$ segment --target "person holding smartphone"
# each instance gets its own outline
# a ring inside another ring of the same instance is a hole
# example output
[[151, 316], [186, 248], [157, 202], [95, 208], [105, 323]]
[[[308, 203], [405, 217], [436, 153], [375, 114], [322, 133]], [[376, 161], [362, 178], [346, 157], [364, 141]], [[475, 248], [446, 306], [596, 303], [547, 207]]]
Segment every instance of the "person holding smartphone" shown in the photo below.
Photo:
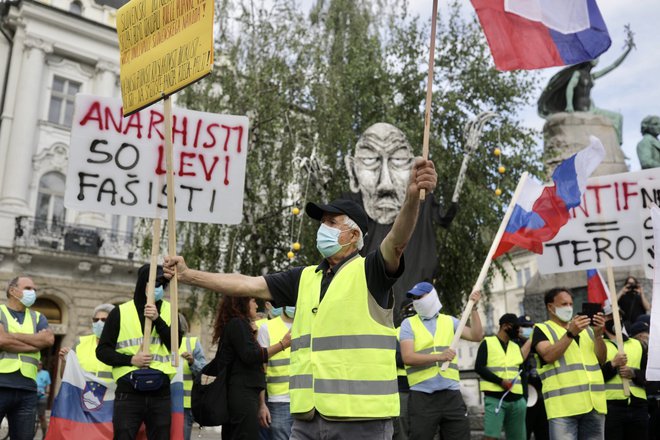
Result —
[[628, 331], [632, 323], [636, 322], [638, 317], [649, 312], [651, 307], [643, 292], [643, 288], [635, 277], [629, 276], [626, 280], [625, 284], [619, 292], [617, 296], [618, 300], [619, 309], [624, 312], [624, 323]]

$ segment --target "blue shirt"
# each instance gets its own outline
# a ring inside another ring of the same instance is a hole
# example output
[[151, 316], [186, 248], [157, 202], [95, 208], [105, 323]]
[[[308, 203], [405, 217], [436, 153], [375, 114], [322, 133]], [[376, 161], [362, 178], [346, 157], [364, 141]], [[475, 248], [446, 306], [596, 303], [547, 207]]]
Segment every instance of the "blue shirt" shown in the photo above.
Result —
[[[454, 380], [445, 378], [439, 374], [410, 387], [411, 390], [427, 393], [431, 393], [444, 390], [460, 390], [460, 383]], [[410, 322], [410, 318], [406, 318], [401, 325], [400, 340], [414, 340], [415, 339]], [[431, 336], [435, 335], [438, 314], [433, 317], [428, 319], [421, 319], [424, 326], [429, 332]], [[455, 332], [460, 322], [457, 318], [452, 317]]]
[[51, 380], [48, 370], [43, 370], [38, 371], [36, 380], [38, 397], [40, 399], [45, 398], [46, 390], [47, 386], [51, 384]]

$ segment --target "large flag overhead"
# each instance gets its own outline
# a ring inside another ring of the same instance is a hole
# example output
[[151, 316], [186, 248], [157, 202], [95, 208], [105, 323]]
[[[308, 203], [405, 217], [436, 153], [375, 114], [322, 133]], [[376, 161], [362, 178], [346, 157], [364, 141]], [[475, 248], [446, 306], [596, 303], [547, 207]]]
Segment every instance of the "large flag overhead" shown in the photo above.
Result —
[[611, 41], [608, 31], [595, 0], [471, 0], [487, 39], [497, 70], [535, 69], [555, 66], [575, 64], [595, 59], [610, 47]]
[[587, 272], [587, 298], [588, 302], [601, 304], [602, 307], [605, 314], [611, 313], [611, 298], [609, 290], [600, 273], [597, 269], [589, 269]]
[[[76, 439], [113, 440], [113, 410], [115, 390], [115, 384], [112, 380], [106, 381], [94, 375], [83, 370], [79, 363], [76, 353], [72, 350], [67, 354], [66, 364], [59, 392], [54, 401], [46, 440], [67, 440]], [[183, 426], [184, 422], [183, 407], [183, 384], [182, 365], [170, 384], [172, 404], [170, 439], [175, 440], [183, 440]], [[138, 440], [146, 440], [146, 434], [142, 428], [138, 434]]]
[[[646, 379], [650, 381], [660, 381], [660, 307], [651, 307], [651, 314], [649, 340], [647, 368], [646, 373]], [[660, 304], [660, 209], [654, 206], [651, 210], [654, 240], [654, 268], [653, 291], [653, 304]]]
[[513, 212], [493, 258], [498, 257], [517, 246], [539, 254], [543, 253], [543, 243], [552, 239], [569, 219], [569, 210], [580, 205], [581, 197], [584, 192], [588, 178], [598, 166], [606, 154], [604, 148], [598, 137], [590, 136], [590, 145], [562, 162], [555, 170], [552, 177], [553, 185], [546, 186], [532, 179], [527, 180], [514, 207]]

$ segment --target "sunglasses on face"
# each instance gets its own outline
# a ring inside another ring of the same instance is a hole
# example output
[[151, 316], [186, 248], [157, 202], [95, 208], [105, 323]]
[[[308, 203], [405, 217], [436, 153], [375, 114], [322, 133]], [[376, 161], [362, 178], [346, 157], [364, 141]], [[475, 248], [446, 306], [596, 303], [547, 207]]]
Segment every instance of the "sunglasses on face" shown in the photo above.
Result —
[[104, 318], [98, 318], [94, 317], [96, 318], [92, 318], [93, 322], [95, 323], [99, 321], [104, 322], [105, 322], [107, 318], [103, 317]]

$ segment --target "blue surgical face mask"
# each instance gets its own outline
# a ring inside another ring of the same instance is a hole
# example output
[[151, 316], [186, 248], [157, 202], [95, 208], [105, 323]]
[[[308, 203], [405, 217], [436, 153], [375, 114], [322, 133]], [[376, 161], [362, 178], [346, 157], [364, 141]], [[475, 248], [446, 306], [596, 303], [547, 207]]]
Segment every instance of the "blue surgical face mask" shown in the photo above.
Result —
[[292, 318], [294, 317], [296, 308], [295, 306], [287, 306], [285, 309], [285, 313], [287, 317]]
[[271, 316], [276, 317], [280, 316], [282, 314], [283, 308], [281, 307], [277, 308], [275, 308], [271, 309], [270, 314], [271, 312]]
[[98, 338], [100, 338], [104, 327], [105, 322], [103, 321], [92, 322], [92, 328], [94, 335]]
[[521, 330], [521, 334], [523, 338], [528, 339], [529, 339], [532, 334], [533, 328], [531, 327], [522, 327]]
[[162, 300], [164, 296], [164, 289], [162, 285], [161, 286], [157, 286], [154, 290], [154, 298], [155, 302]]
[[343, 232], [342, 230], [330, 227], [322, 223], [317, 232], [317, 249], [325, 259], [326, 258], [330, 257], [338, 252], [343, 247], [351, 243], [343, 245], [339, 244], [339, 235]]
[[22, 298], [15, 297], [26, 307], [30, 307], [35, 303], [36, 299], [36, 292], [33, 290], [23, 290], [23, 294]]

